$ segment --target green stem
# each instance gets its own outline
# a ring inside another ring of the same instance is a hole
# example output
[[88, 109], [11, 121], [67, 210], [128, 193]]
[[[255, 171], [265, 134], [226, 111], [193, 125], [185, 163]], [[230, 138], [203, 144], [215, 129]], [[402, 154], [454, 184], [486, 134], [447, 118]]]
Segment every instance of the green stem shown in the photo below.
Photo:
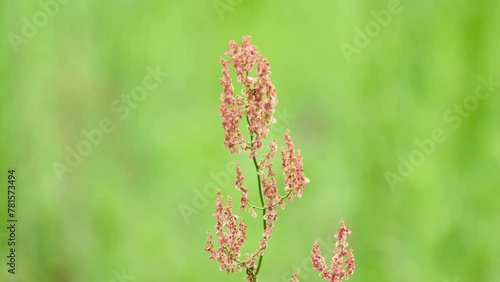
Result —
[[[264, 207], [265, 206], [264, 201], [261, 184], [261, 180], [259, 172], [259, 167], [257, 161], [255, 157], [253, 157], [253, 161], [257, 172], [258, 186], [260, 199], [262, 207]], [[266, 227], [266, 220], [264, 220], [265, 212], [265, 207], [263, 210], [263, 228], [265, 231]]]
[[[260, 170], [256, 157], [253, 157], [253, 162], [256, 170], [258, 183], [258, 188], [259, 192], [260, 200], [262, 207], [265, 207], [264, 200], [262, 191], [262, 187], [260, 174], [259, 172]], [[253, 277], [255, 281], [260, 270], [262, 263], [263, 258], [263, 254], [259, 256], [259, 260], [257, 266], [254, 277]], [[265, 231], [267, 224], [266, 220], [264, 219], [265, 217], [266, 212], [265, 208], [262, 210], [263, 220], [263, 230]], [[253, 135], [251, 131], [250, 130], [250, 135], [251, 147], [253, 147]], [[250, 126], [250, 122], [247, 114], [246, 119], [249, 126]]]
[[[266, 208], [264, 207], [256, 206], [249, 203], [248, 204], [249, 206], [255, 209], [257, 209], [262, 210]], [[280, 198], [284, 200], [286, 200], [291, 193], [293, 191], [290, 191], [284, 196], [279, 195]], [[275, 207], [279, 205], [279, 203], [275, 203], [272, 207]]]

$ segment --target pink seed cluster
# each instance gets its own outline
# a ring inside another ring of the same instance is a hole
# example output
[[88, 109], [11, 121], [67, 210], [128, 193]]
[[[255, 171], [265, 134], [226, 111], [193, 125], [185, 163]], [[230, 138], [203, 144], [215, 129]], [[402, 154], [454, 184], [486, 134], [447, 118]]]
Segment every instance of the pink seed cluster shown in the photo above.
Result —
[[292, 275], [290, 282], [299, 282], [298, 278], [297, 278], [300, 274], [300, 269], [296, 269], [298, 270], [293, 274]]
[[244, 143], [244, 138], [239, 129], [240, 120], [244, 114], [241, 110], [243, 104], [242, 99], [236, 99], [229, 69], [229, 62], [221, 58], [221, 62], [223, 66], [223, 76], [221, 79], [221, 84], [223, 87], [223, 91], [221, 95], [221, 105], [219, 109], [221, 116], [224, 120], [223, 125], [225, 132], [223, 145], [229, 149], [231, 153], [238, 153], [242, 144]]
[[303, 190], [309, 182], [309, 179], [304, 175], [302, 158], [300, 150], [296, 150], [294, 145], [291, 140], [289, 134], [288, 130], [285, 135], [285, 141], [287, 148], [282, 148], [281, 152], [282, 156], [283, 172], [285, 180], [285, 190], [289, 195], [289, 199], [292, 200], [296, 196], [301, 199], [303, 192]]
[[[223, 119], [223, 127], [225, 132], [223, 145], [230, 150], [231, 153], [236, 153], [250, 145], [250, 157], [257, 157], [257, 152], [263, 145], [263, 139], [267, 137], [269, 130], [269, 124], [275, 121], [273, 117], [275, 107], [277, 103], [276, 90], [270, 78], [271, 73], [269, 64], [266, 58], [260, 55], [255, 46], [250, 43], [250, 36], [243, 37], [241, 47], [234, 41], [230, 41], [228, 50], [225, 54], [231, 56], [228, 60], [221, 58], [223, 76], [220, 81], [223, 88], [221, 96], [221, 105], [219, 109], [220, 114]], [[240, 121], [245, 115], [249, 121], [248, 129], [253, 137], [252, 142], [245, 142], [244, 138], [239, 127]], [[237, 81], [243, 86], [243, 90], [240, 95], [235, 93], [229, 67], [231, 64], [236, 70]]]
[[351, 275], [353, 275], [355, 268], [355, 262], [352, 248], [347, 252], [348, 243], [347, 242], [347, 235], [351, 235], [351, 231], [346, 228], [343, 220], [340, 220], [341, 226], [340, 231], [334, 235], [338, 240], [333, 251], [333, 257], [329, 268], [327, 265], [325, 259], [321, 254], [318, 241], [315, 241], [311, 254], [312, 263], [315, 270], [319, 273], [320, 277], [332, 282], [341, 282], [343, 279], [348, 280]]
[[259, 165], [260, 169], [259, 174], [261, 179], [262, 185], [262, 193], [265, 199], [265, 210], [264, 219], [266, 222], [266, 227], [263, 234], [263, 238], [269, 239], [273, 231], [275, 225], [275, 221], [279, 218], [276, 210], [278, 205], [280, 205], [284, 208], [285, 203], [279, 193], [277, 185], [276, 176], [273, 169], [273, 160], [276, 156], [276, 153], [278, 145], [276, 141], [272, 141], [269, 145], [269, 152], [264, 155]]
[[219, 248], [215, 249], [211, 232], [207, 231], [208, 238], [205, 250], [210, 253], [209, 259], [214, 259], [218, 261], [220, 265], [221, 271], [224, 270], [228, 273], [233, 272], [240, 269], [237, 262], [240, 256], [240, 251], [246, 238], [246, 231], [247, 227], [244, 223], [243, 219], [233, 214], [232, 203], [231, 197], [228, 197], [227, 205], [223, 205], [224, 199], [219, 189], [217, 192], [218, 197], [216, 201], [216, 211], [213, 215], [216, 219], [216, 232]]
[[236, 165], [236, 179], [234, 183], [237, 189], [241, 191], [242, 195], [241, 199], [240, 204], [241, 209], [245, 210], [247, 206], [249, 201], [248, 196], [248, 189], [243, 186], [244, 176], [243, 176], [241, 168], [239, 162], [237, 162]]

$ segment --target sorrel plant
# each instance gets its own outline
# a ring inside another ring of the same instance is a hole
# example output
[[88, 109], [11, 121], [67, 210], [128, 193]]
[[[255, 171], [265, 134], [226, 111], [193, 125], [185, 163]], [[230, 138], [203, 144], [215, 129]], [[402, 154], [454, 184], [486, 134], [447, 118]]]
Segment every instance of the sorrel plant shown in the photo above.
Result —
[[[262, 266], [264, 255], [278, 218], [277, 208], [285, 209], [286, 203], [301, 198], [309, 180], [304, 173], [301, 151], [296, 149], [290, 137], [290, 131], [287, 130], [284, 137], [285, 147], [281, 148], [282, 167], [284, 179], [283, 189], [280, 194], [273, 165], [278, 149], [277, 140], [268, 141], [265, 152], [259, 154], [264, 146], [264, 142], [268, 136], [270, 124], [275, 123], [274, 110], [278, 102], [275, 88], [270, 78], [271, 72], [268, 60], [257, 51], [256, 46], [251, 44], [250, 37], [246, 36], [242, 40], [241, 47], [234, 41], [230, 41], [226, 59], [221, 58], [222, 72], [221, 84], [223, 89], [219, 111], [223, 120], [224, 136], [223, 144], [232, 154], [247, 153], [252, 161], [256, 171], [257, 185], [259, 199], [258, 203], [250, 202], [248, 188], [244, 186], [244, 177], [239, 162], [235, 166], [236, 174], [235, 187], [241, 192], [240, 207], [243, 211], [249, 212], [253, 218], [259, 217], [262, 221], [262, 235], [254, 252], [241, 255], [241, 249], [247, 238], [247, 226], [242, 218], [234, 213], [232, 199], [229, 195], [226, 202], [221, 190], [217, 190], [216, 208], [213, 216], [216, 220], [215, 234], [218, 247], [215, 247], [212, 233], [207, 231], [208, 238], [205, 250], [211, 254], [209, 258], [218, 261], [221, 270], [229, 273], [245, 270], [247, 281], [256, 282]], [[348, 251], [346, 238], [350, 233], [341, 219], [341, 229], [335, 236], [338, 240], [334, 249], [332, 261], [328, 267], [316, 241], [311, 252], [311, 257], [314, 269], [319, 273], [320, 277], [333, 282], [339, 282], [353, 274], [355, 265], [352, 249]], [[229, 67], [235, 68], [237, 81], [243, 88], [240, 94], [236, 94]], [[250, 137], [246, 139], [240, 130], [240, 122], [245, 122]], [[299, 269], [292, 276], [290, 281], [298, 281]]]

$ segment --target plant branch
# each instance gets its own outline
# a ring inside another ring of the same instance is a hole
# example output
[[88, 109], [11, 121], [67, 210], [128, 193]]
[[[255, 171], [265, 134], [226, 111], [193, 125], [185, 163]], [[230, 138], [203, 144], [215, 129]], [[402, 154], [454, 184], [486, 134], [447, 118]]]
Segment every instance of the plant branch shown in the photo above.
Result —
[[[264, 199], [262, 191], [262, 184], [260, 174], [260, 169], [256, 157], [253, 157], [253, 161], [256, 171], [258, 183], [258, 186], [260, 201], [263, 208], [265, 206], [264, 201]], [[262, 263], [263, 258], [263, 254], [261, 254], [259, 258], [258, 264], [255, 273], [255, 278], [257, 278], [257, 276], [260, 270]], [[263, 229], [265, 232], [266, 226], [267, 228], [267, 223], [265, 219], [266, 209], [264, 208], [262, 209], [263, 221]], [[253, 147], [253, 135], [251, 131], [249, 129], [250, 135], [251, 147]], [[251, 126], [250, 121], [248, 115], [246, 115], [246, 119], [249, 127]]]
[[[267, 208], [263, 207], [262, 207], [250, 204], [249, 202], [248, 204], [249, 206], [255, 209], [263, 210]], [[280, 198], [284, 200], [286, 200], [288, 198], [292, 191], [290, 191], [284, 196], [279, 195]], [[275, 203], [272, 207], [278, 206], [281, 203]]]

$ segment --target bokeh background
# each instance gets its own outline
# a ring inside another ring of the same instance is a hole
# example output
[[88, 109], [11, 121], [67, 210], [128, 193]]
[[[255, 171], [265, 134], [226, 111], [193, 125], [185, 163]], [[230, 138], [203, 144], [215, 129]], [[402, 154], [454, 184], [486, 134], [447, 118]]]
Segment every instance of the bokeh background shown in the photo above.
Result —
[[[306, 174], [311, 180], [303, 198], [290, 203], [280, 216], [261, 270], [260, 281], [284, 281], [298, 266], [304, 271], [300, 281], [322, 281], [312, 272], [308, 257], [314, 240], [319, 238], [326, 254], [333, 246], [331, 237], [338, 229], [341, 217], [352, 231], [349, 241], [354, 250], [358, 269], [350, 281], [500, 281], [500, 226], [499, 189], [500, 134], [498, 130], [500, 88], [468, 115], [455, 131], [442, 115], [476, 91], [479, 76], [499, 81], [500, 1], [401, 1], [402, 12], [392, 15], [390, 22], [348, 61], [339, 46], [343, 43], [354, 44], [357, 26], [362, 29], [375, 18], [372, 13], [386, 9], [390, 1], [151, 1], [67, 1], [43, 22], [22, 41], [12, 45], [12, 33], [23, 37], [23, 26], [43, 9], [37, 1], [4, 0], [0, 4], [0, 33], [3, 38], [0, 48], [1, 133], [1, 197], [0, 227], [6, 224], [6, 172], [9, 167], [17, 169], [18, 222], [17, 276], [6, 273], [7, 228], [0, 228], [0, 281], [38, 282], [139, 281], [244, 281], [244, 273], [226, 276], [204, 251], [207, 229], [213, 228], [214, 185], [237, 198], [238, 194], [231, 183], [235, 159], [243, 163], [253, 203], [257, 201], [251, 161], [245, 156], [231, 155], [221, 146], [223, 133], [218, 113], [221, 69], [219, 61], [231, 39], [240, 41], [242, 35], [251, 35], [260, 52], [269, 59], [279, 100], [277, 110], [281, 115], [270, 136], [281, 141], [286, 128], [291, 129], [293, 142], [302, 150]], [[414, 141], [430, 138], [435, 127], [443, 129], [448, 138], [409, 175], [391, 188], [384, 173], [397, 172], [400, 161], [418, 148]], [[115, 128], [60, 180], [54, 170], [54, 162], [64, 164], [69, 149], [88, 139], [81, 132], [94, 130], [107, 117]], [[149, 69], [157, 67], [170, 74], [122, 119], [110, 106], [141, 84]], [[261, 222], [247, 218], [251, 231], [244, 251], [255, 250]]]

